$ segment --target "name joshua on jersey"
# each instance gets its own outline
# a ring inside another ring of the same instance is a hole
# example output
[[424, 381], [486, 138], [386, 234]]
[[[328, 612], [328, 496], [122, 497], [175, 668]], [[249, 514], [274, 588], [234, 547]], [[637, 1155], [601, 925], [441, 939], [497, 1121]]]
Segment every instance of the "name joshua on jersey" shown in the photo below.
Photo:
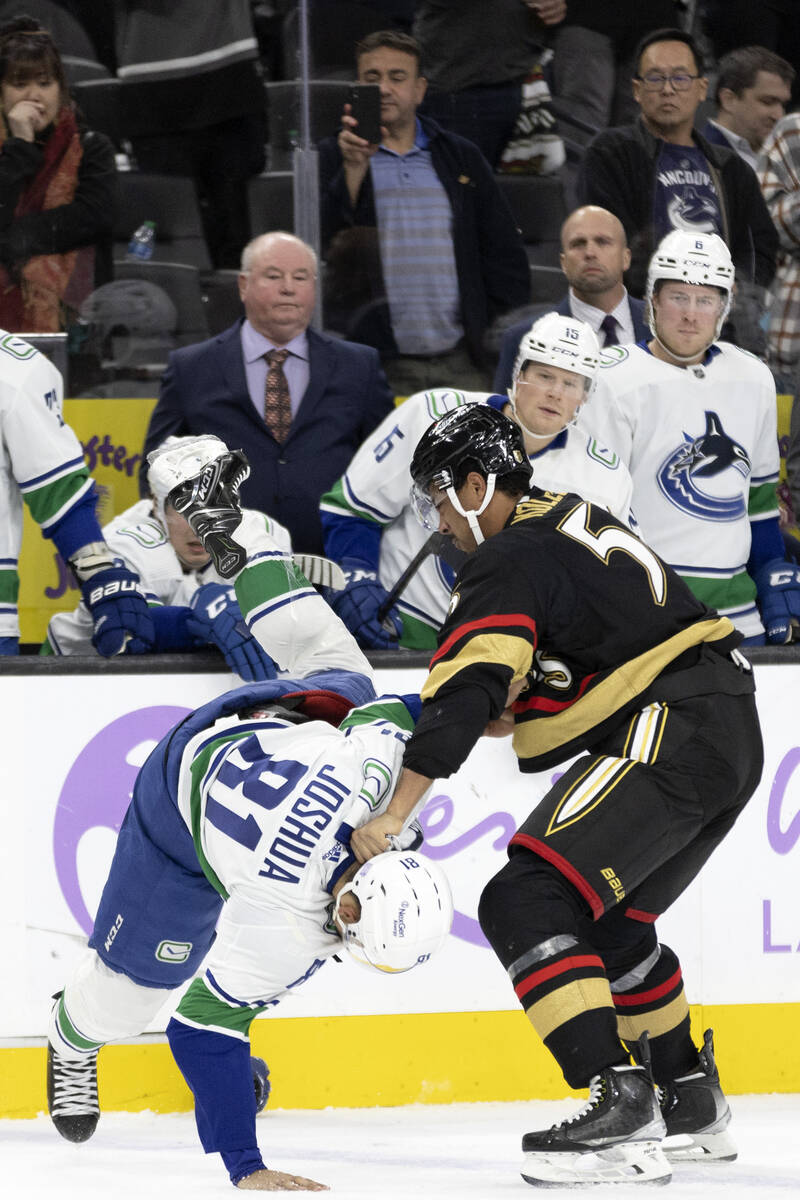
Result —
[[333, 775], [333, 766], [326, 763], [304, 789], [284, 818], [269, 848], [259, 875], [284, 883], [300, 883], [301, 874], [317, 845], [321, 836], [345, 799], [350, 796], [350, 789]]

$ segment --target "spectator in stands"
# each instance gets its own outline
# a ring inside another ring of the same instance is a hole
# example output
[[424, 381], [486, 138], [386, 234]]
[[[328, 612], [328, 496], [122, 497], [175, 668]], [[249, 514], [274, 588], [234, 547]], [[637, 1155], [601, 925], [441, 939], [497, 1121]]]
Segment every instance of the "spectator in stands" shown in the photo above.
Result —
[[75, 311], [94, 288], [110, 278], [115, 164], [113, 146], [103, 134], [81, 128], [71, 101], [60, 55], [48, 32], [33, 19], [22, 15], [0, 28], [0, 258], [0, 328], [16, 332], [57, 332], [66, 328], [69, 311]]
[[791, 86], [795, 73], [794, 68], [784, 59], [761, 46], [753, 45], [733, 50], [722, 58], [718, 64], [715, 97], [717, 115], [705, 123], [702, 131], [708, 142], [733, 148], [754, 170], [758, 170], [758, 157], [765, 139], [783, 116], [791, 96]]
[[759, 178], [763, 194], [779, 238], [779, 246], [776, 275], [772, 291], [768, 330], [769, 362], [784, 387], [791, 392], [795, 391], [795, 377], [800, 365], [800, 114], [792, 113], [779, 121], [763, 144]]
[[269, 514], [288, 528], [295, 550], [320, 554], [322, 547], [318, 500], [345, 468], [361, 442], [392, 408], [392, 398], [376, 350], [315, 332], [308, 326], [315, 306], [317, 263], [313, 250], [293, 234], [272, 231], [253, 240], [243, 252], [238, 285], [246, 316], [220, 335], [171, 353], [145, 439], [145, 455], [171, 435], [212, 433], [232, 447], [245, 450], [252, 472], [242, 488], [243, 503]]
[[521, 237], [487, 162], [473, 144], [416, 114], [427, 85], [420, 73], [420, 49], [413, 37], [390, 30], [369, 35], [356, 49], [358, 81], [381, 86], [382, 144], [371, 144], [358, 135], [357, 123], [346, 106], [339, 135], [320, 143], [321, 224], [324, 248], [339, 230], [371, 231], [379, 244], [380, 277], [375, 280], [375, 297], [385, 302], [370, 341], [381, 351], [389, 380], [396, 393], [408, 394], [445, 381], [457, 387], [484, 387], [488, 378], [482, 336], [495, 315], [526, 302], [529, 294], [529, 269]]
[[[796, 0], [703, 0], [703, 24], [705, 32], [712, 44], [714, 57], [718, 60], [731, 51], [746, 46], [757, 44], [783, 56], [791, 63], [800, 62], [800, 22]], [[794, 100], [798, 99], [797, 76], [793, 88]]]
[[680, 5], [674, 0], [617, 0], [612, 4], [603, 4], [593, 0], [568, 0], [566, 18], [554, 31], [553, 93], [566, 113], [592, 126], [598, 131], [610, 125], [626, 124], [636, 119], [636, 107], [631, 91], [631, 77], [634, 73], [634, 51], [638, 41], [652, 30], [676, 24]]
[[116, 46], [119, 78], [125, 81], [123, 116], [139, 169], [194, 177], [201, 201], [206, 239], [214, 267], [235, 268], [250, 234], [246, 187], [247, 179], [263, 170], [265, 159], [264, 95], [258, 64], [258, 47], [249, 0], [229, 0], [225, 3], [204, 5], [201, 14], [193, 0], [173, 0], [168, 4], [144, 4], [131, 0], [116, 0]]
[[428, 87], [420, 111], [445, 129], [475, 142], [493, 169], [497, 169], [503, 149], [513, 133], [522, 100], [522, 85], [545, 41], [546, 31], [563, 20], [567, 7], [565, 0], [500, 0], [488, 5], [485, 0], [463, 0], [458, 5], [446, 0], [420, 0], [416, 7], [413, 32], [421, 47]]
[[[648, 337], [643, 302], [629, 296], [623, 282], [623, 274], [630, 264], [630, 255], [622, 223], [611, 213], [594, 205], [575, 210], [563, 223], [561, 231], [561, 266], [569, 286], [568, 293], [555, 309], [560, 315], [576, 317], [587, 323], [598, 336], [601, 347], [640, 341]], [[511, 385], [513, 368], [521, 340], [534, 317], [530, 312], [526, 318], [517, 322], [506, 331], [501, 342], [500, 355], [494, 379], [494, 392], [506, 393]]]
[[[218, 574], [209, 552], [168, 498], [185, 480], [195, 478], [208, 464], [229, 453], [227, 447], [217, 437], [208, 436], [169, 438], [149, 455], [148, 481], [152, 499], [141, 500], [103, 527], [103, 537], [111, 552], [139, 576], [156, 633], [148, 652], [186, 652], [210, 645], [218, 647], [232, 671], [248, 682], [276, 678], [276, 665], [247, 630], [230, 582]], [[72, 612], [56, 613], [49, 622], [47, 638], [39, 653], [62, 655], [92, 655], [92, 618], [83, 602]], [[263, 513], [245, 509], [247, 524], [265, 530], [282, 551], [292, 551], [288, 531]]]
[[579, 192], [582, 202], [604, 206], [621, 219], [631, 248], [632, 262], [627, 278], [628, 288], [637, 298], [643, 296], [648, 264], [654, 248], [671, 229], [696, 230], [699, 234], [718, 233], [728, 244], [737, 272], [737, 288], [740, 295], [749, 284], [766, 289], [774, 276], [777, 237], [753, 171], [732, 149], [711, 144], [694, 129], [695, 113], [708, 92], [701, 55], [692, 37], [678, 28], [659, 30], [646, 36], [637, 48], [633, 95], [641, 111], [637, 123], [603, 131], [589, 143], [581, 166]]

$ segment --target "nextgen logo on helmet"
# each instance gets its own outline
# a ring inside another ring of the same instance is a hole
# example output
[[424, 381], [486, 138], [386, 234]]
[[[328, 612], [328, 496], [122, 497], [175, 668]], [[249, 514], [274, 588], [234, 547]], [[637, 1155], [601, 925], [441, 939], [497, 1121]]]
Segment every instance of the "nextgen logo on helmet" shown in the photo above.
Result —
[[396, 917], [393, 923], [393, 936], [400, 938], [405, 937], [407, 932], [407, 928], [405, 920], [405, 913], [409, 906], [408, 900], [403, 900], [401, 904]]

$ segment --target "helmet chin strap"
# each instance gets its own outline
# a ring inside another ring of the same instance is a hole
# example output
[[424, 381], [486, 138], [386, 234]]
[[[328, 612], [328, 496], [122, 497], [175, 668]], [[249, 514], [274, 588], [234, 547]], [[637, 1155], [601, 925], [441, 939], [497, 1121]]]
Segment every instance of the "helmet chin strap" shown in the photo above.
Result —
[[496, 473], [490, 473], [486, 479], [486, 492], [480, 507], [476, 510], [464, 510], [453, 486], [448, 487], [445, 493], [456, 511], [467, 520], [477, 545], [481, 545], [485, 540], [477, 518], [485, 511], [492, 499], [495, 491]]

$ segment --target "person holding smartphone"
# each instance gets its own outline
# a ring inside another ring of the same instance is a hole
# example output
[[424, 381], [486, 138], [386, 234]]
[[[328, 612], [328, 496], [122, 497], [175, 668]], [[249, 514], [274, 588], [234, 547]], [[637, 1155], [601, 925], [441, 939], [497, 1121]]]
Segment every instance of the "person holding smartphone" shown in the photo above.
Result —
[[381, 354], [389, 381], [396, 393], [406, 395], [440, 384], [482, 390], [489, 382], [482, 334], [497, 315], [528, 301], [529, 273], [525, 251], [513, 218], [485, 159], [472, 143], [416, 113], [426, 91], [419, 44], [409, 35], [390, 30], [372, 33], [356, 47], [357, 83], [377, 85], [380, 92], [380, 141], [370, 141], [352, 103], [345, 105], [340, 133], [320, 143], [320, 170], [322, 241], [329, 268], [344, 256], [343, 248], [355, 251], [365, 269], [367, 319], [341, 330], [349, 336], [375, 346]]

